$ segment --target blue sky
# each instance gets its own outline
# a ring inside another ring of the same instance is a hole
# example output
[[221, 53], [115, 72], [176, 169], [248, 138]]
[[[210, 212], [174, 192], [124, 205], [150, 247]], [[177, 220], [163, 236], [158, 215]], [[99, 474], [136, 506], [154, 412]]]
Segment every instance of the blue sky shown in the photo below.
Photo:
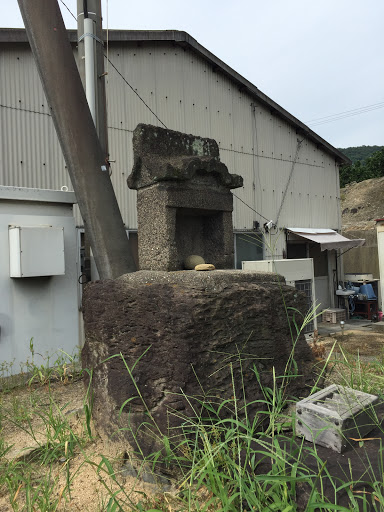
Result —
[[[384, 79], [383, 38], [384, 1], [380, 0], [287, 0], [211, 0], [188, 2], [177, 0], [144, 0], [137, 2], [126, 0], [102, 0], [104, 25], [112, 29], [170, 29], [185, 30], [201, 44], [253, 83], [262, 91], [303, 122], [307, 122], [341, 113], [341, 120], [323, 119], [310, 127], [336, 147], [364, 145], [384, 145]], [[23, 27], [16, 0], [0, 0], [2, 27]], [[75, 28], [76, 22], [60, 2], [66, 27]], [[71, 11], [76, 14], [76, 0], [64, 0]]]

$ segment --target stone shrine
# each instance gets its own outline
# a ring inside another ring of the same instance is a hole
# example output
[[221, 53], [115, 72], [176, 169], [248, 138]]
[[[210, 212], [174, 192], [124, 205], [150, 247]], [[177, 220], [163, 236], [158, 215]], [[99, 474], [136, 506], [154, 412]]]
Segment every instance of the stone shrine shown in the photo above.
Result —
[[184, 259], [193, 254], [200, 255], [206, 262], [213, 263], [217, 269], [233, 268], [233, 228], [232, 221], [233, 199], [230, 189], [240, 187], [244, 184], [241, 176], [230, 174], [226, 166], [220, 161], [218, 144], [214, 140], [185, 134], [153, 126], [139, 124], [133, 134], [134, 164], [133, 170], [127, 181], [130, 188], [137, 190], [138, 236], [139, 262], [140, 270], [162, 270], [169, 271], [182, 270]]
[[[145, 456], [161, 449], [164, 435], [176, 442], [185, 422], [200, 410], [199, 401], [203, 396], [206, 403], [216, 408], [225, 401], [227, 405], [221, 409], [220, 416], [244, 415], [243, 405], [247, 402], [247, 414], [251, 421], [263, 407], [264, 395], [260, 385], [274, 389], [274, 376], [284, 375], [284, 393], [304, 397], [312, 378], [313, 357], [303, 335], [295, 330], [306, 314], [306, 297], [295, 289], [285, 285], [284, 279], [276, 274], [230, 270], [233, 266], [232, 197], [230, 189], [242, 186], [242, 177], [230, 174], [219, 158], [219, 150], [215, 141], [140, 124], [135, 130], [133, 139], [135, 158], [133, 171], [128, 180], [129, 187], [138, 190], [139, 257], [140, 271], [122, 276], [114, 280], [89, 283], [85, 289], [83, 299], [86, 341], [82, 352], [83, 366], [93, 370], [93, 417], [99, 432], [113, 438], [119, 438]], [[184, 261], [197, 254], [220, 269], [204, 272], [183, 269]]]

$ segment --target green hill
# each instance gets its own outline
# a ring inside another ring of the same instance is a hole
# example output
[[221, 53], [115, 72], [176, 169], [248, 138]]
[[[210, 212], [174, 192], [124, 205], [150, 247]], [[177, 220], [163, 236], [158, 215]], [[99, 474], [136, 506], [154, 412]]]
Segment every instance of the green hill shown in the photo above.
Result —
[[337, 148], [352, 161], [352, 163], [359, 161], [363, 162], [369, 157], [373, 155], [376, 152], [384, 148], [384, 146], [357, 146], [359, 147]]
[[352, 160], [353, 164], [341, 166], [340, 171], [340, 183], [341, 187], [353, 182], [360, 182], [372, 178], [376, 178], [384, 176], [384, 148], [379, 146], [361, 146], [359, 147], [355, 147], [343, 149], [339, 149]]

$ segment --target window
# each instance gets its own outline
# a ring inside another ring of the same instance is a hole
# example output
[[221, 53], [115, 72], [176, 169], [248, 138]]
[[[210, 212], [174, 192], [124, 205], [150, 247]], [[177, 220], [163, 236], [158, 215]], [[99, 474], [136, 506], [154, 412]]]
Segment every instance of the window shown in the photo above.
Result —
[[307, 247], [307, 243], [305, 242], [288, 241], [287, 244], [287, 258], [290, 259], [298, 259], [307, 258], [308, 256]]
[[238, 232], [234, 234], [235, 242], [235, 269], [242, 269], [242, 261], [254, 261], [263, 260], [263, 237], [262, 233], [256, 232]]

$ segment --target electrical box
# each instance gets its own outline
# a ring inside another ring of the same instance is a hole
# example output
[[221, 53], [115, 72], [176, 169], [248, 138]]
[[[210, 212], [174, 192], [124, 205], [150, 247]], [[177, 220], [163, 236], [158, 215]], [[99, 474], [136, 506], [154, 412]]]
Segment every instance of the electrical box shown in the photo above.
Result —
[[10, 277], [15, 278], [38, 277], [64, 275], [65, 271], [64, 242], [64, 228], [48, 226], [13, 226], [9, 225]]

